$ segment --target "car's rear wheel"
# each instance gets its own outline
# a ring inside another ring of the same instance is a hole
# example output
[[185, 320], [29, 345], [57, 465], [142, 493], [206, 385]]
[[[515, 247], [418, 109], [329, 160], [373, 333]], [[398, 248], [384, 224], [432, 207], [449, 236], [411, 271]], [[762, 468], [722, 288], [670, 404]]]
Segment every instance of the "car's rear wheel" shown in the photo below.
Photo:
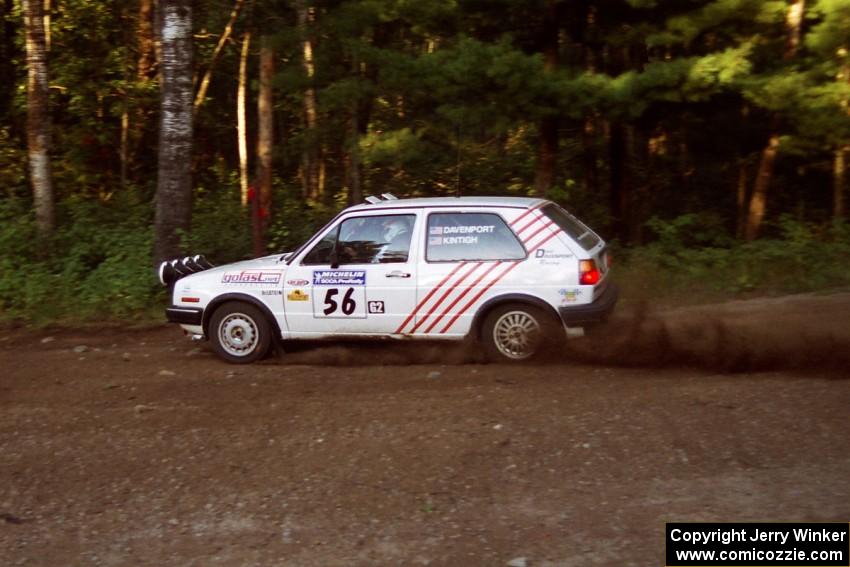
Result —
[[229, 302], [222, 305], [214, 312], [210, 322], [209, 333], [212, 346], [217, 355], [228, 362], [238, 364], [246, 364], [262, 359], [267, 355], [272, 344], [272, 335], [271, 326], [265, 315], [255, 306], [242, 302]]
[[481, 337], [485, 352], [490, 360], [496, 362], [518, 362], [531, 360], [539, 357], [554, 338], [554, 325], [550, 316], [537, 307], [523, 304], [510, 304], [494, 308], [484, 320]]

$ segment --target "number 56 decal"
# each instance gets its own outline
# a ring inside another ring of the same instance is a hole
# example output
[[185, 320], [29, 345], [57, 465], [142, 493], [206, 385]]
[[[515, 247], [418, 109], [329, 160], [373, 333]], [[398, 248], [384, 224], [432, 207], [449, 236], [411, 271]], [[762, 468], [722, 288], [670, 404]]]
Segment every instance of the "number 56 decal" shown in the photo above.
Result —
[[314, 316], [320, 318], [366, 318], [365, 303], [365, 289], [361, 287], [349, 287], [345, 288], [327, 288], [323, 293], [313, 293]]

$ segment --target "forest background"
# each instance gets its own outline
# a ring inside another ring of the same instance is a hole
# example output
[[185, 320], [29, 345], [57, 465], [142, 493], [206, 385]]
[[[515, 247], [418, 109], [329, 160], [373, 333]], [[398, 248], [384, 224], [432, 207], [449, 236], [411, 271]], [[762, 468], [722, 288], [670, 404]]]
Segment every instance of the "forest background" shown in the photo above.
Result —
[[200, 252], [216, 263], [294, 248], [340, 209], [369, 195], [391, 192], [400, 197], [448, 195], [537, 195], [561, 203], [612, 242], [618, 273], [629, 297], [709, 297], [825, 289], [850, 285], [850, 227], [846, 221], [847, 161], [850, 156], [850, 0], [0, 0], [0, 319], [40, 323], [95, 318], [148, 318], [167, 301], [151, 269], [161, 259]]

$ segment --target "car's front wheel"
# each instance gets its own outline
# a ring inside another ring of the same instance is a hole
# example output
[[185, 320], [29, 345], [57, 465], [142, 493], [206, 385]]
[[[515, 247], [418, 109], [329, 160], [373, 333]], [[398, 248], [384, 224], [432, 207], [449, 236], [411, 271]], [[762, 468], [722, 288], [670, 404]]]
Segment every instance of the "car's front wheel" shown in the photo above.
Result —
[[484, 320], [481, 337], [484, 349], [489, 359], [495, 362], [518, 362], [530, 360], [539, 357], [547, 345], [552, 343], [554, 338], [554, 324], [549, 316], [540, 309], [529, 305], [521, 304], [511, 304], [494, 308]]
[[212, 346], [217, 355], [228, 362], [238, 364], [247, 364], [264, 358], [269, 352], [272, 342], [272, 335], [271, 326], [265, 315], [256, 307], [247, 303], [239, 302], [229, 302], [220, 306], [213, 314], [210, 322], [209, 333]]

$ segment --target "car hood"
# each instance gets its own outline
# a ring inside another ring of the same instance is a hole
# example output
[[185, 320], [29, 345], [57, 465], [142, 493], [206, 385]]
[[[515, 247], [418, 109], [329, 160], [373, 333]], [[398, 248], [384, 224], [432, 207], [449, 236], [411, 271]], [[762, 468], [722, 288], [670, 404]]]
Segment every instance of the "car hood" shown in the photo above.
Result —
[[208, 283], [221, 282], [225, 275], [237, 277], [244, 272], [254, 273], [267, 271], [279, 275], [281, 280], [287, 268], [285, 261], [287, 254], [275, 254], [268, 256], [221, 265], [182, 277], [179, 281], [185, 289], [189, 285], [203, 282]]

